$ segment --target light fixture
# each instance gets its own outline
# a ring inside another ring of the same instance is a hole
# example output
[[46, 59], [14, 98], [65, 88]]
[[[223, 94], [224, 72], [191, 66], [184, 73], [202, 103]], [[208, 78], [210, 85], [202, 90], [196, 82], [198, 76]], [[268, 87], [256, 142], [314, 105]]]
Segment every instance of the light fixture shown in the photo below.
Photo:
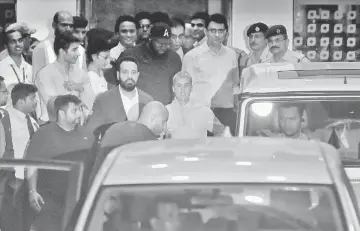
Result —
[[251, 106], [251, 108], [252, 112], [261, 117], [265, 117], [271, 114], [271, 113], [273, 109], [273, 103], [253, 103]]

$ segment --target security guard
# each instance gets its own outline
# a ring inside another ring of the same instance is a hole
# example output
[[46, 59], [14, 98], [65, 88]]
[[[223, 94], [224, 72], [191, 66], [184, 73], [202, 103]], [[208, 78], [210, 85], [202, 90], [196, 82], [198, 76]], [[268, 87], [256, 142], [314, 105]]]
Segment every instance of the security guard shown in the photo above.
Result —
[[245, 56], [239, 58], [239, 68], [241, 72], [244, 68], [251, 66], [249, 65], [251, 65], [263, 62], [271, 58], [271, 54], [267, 46], [267, 42], [265, 38], [265, 35], [268, 30], [268, 26], [263, 23], [260, 22], [253, 24], [249, 27], [247, 31], [247, 35], [249, 40], [249, 45], [251, 49], [251, 51], [249, 55]]
[[264, 62], [275, 63], [288, 62], [292, 63], [311, 62], [301, 53], [295, 52], [288, 49], [289, 43], [289, 41], [286, 28], [282, 25], [277, 25], [270, 27], [266, 34], [266, 38], [268, 42], [269, 49], [273, 56]]

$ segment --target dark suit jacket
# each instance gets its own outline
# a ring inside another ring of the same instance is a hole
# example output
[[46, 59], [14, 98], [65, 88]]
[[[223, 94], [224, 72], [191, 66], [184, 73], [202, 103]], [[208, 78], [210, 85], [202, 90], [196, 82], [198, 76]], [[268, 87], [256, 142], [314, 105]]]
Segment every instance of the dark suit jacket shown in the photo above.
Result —
[[[92, 109], [93, 113], [90, 117], [88, 122], [86, 126], [92, 132], [98, 127], [102, 125], [117, 122], [122, 122], [127, 120], [126, 114], [121, 97], [119, 87], [115, 87], [101, 94], [96, 98]], [[146, 93], [137, 88], [139, 96], [139, 115], [141, 112], [145, 105], [154, 99]]]

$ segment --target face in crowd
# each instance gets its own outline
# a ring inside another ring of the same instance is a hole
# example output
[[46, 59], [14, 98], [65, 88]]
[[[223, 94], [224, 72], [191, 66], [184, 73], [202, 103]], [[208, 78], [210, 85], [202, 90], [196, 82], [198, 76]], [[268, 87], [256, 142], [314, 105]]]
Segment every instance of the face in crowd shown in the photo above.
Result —
[[171, 29], [171, 37], [173, 50], [176, 51], [182, 47], [184, 43], [185, 37], [185, 28], [180, 25], [179, 26], [173, 27]]
[[257, 51], [255, 50], [260, 50], [264, 49], [267, 45], [266, 39], [264, 33], [262, 32], [254, 32], [256, 33], [251, 33], [248, 38], [249, 39], [249, 43], [251, 50]]
[[289, 41], [286, 35], [276, 35], [269, 38], [268, 39], [268, 45], [271, 53], [275, 55], [278, 54], [282, 54], [286, 52], [288, 48], [289, 42]]
[[60, 49], [60, 54], [61, 52], [64, 58], [64, 59], [67, 63], [74, 64], [76, 63], [78, 58], [80, 55], [79, 49], [80, 43], [75, 42], [70, 44], [67, 50]]
[[74, 28], [73, 33], [74, 36], [78, 38], [81, 42], [81, 44], [85, 44], [85, 41], [87, 29], [85, 28]]
[[137, 64], [135, 62], [129, 61], [123, 61], [120, 65], [118, 75], [118, 80], [121, 87], [123, 89], [130, 92], [134, 90], [136, 86], [138, 79], [140, 73], [139, 73]]
[[118, 34], [120, 42], [125, 48], [128, 48], [133, 47], [137, 38], [137, 31], [136, 26], [134, 22], [127, 21], [123, 21], [125, 22], [120, 23], [119, 28], [119, 34]]
[[191, 21], [191, 25], [193, 33], [193, 35], [192, 36], [198, 41], [205, 37], [205, 21], [202, 19], [192, 19]]
[[111, 58], [110, 55], [110, 50], [106, 50], [108, 51], [102, 51], [96, 54], [93, 54], [92, 57], [93, 61], [92, 61], [94, 65], [100, 69], [104, 69], [107, 68], [107, 67], [110, 63]]
[[299, 135], [301, 130], [301, 125], [303, 120], [302, 118], [302, 114], [303, 114], [300, 108], [296, 106], [280, 106], [278, 110], [279, 115], [278, 119], [280, 131], [282, 133], [286, 136], [289, 137], [293, 137]]
[[71, 127], [75, 127], [79, 125], [81, 120], [82, 113], [81, 104], [76, 104], [72, 102], [70, 102], [67, 107], [66, 107], [62, 110], [59, 111], [59, 116], [61, 116], [64, 123], [65, 123], [71, 126]]
[[140, 39], [148, 39], [150, 37], [151, 23], [149, 19], [141, 19], [139, 22], [140, 28], [138, 30], [138, 35]]
[[179, 231], [180, 229], [180, 221], [179, 210], [178, 206], [174, 203], [159, 203], [157, 206], [157, 217], [152, 219], [151, 221], [151, 225], [154, 231]]
[[179, 76], [174, 78], [173, 89], [175, 96], [175, 98], [179, 101], [184, 102], [188, 102], [190, 98], [190, 96], [192, 89], [192, 80], [190, 76]]
[[5, 82], [2, 80], [0, 80], [0, 106], [5, 106], [8, 99], [9, 92], [8, 92]]
[[63, 13], [59, 13], [57, 21], [53, 22], [53, 27], [55, 31], [55, 36], [62, 33], [67, 32], [72, 32], [73, 30], [73, 18], [70, 14], [66, 12], [61, 12]]
[[227, 31], [224, 24], [223, 23], [219, 23], [212, 21], [211, 21], [208, 26], [206, 33], [208, 40], [209, 45], [218, 46], [220, 46], [224, 41], [227, 35]]
[[152, 45], [156, 54], [161, 55], [165, 54], [168, 49], [171, 48], [172, 44], [172, 42], [171, 38], [152, 38]]
[[7, 44], [7, 48], [9, 52], [9, 54], [18, 56], [22, 54], [24, 50], [24, 38], [22, 34], [18, 31], [15, 31], [11, 33], [7, 33], [8, 40]]

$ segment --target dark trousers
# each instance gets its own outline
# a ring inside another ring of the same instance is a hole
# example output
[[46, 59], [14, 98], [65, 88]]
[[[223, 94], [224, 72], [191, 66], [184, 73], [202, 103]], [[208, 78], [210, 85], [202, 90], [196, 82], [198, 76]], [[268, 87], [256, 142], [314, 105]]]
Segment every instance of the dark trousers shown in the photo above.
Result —
[[232, 109], [234, 108], [211, 108], [213, 112], [219, 121], [225, 126], [229, 126], [231, 133], [234, 137], [235, 134], [236, 124], [236, 112]]

